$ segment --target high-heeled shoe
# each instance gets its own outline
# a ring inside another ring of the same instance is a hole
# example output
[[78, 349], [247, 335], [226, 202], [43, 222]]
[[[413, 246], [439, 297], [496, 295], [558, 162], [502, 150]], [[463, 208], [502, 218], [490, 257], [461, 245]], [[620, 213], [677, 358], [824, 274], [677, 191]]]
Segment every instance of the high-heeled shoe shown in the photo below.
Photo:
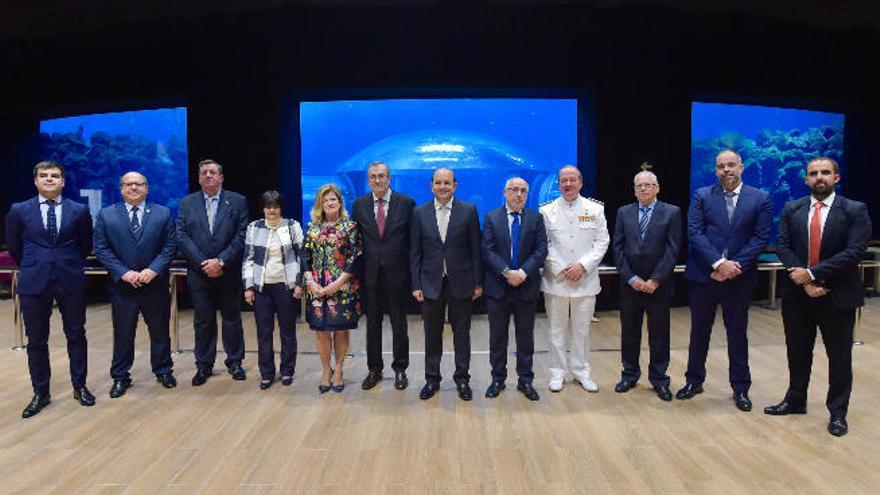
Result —
[[341, 393], [344, 389], [345, 388], [344, 377], [342, 380], [339, 384], [334, 384], [332, 380], [332, 374], [331, 377], [331, 387], [335, 393]]
[[331, 390], [332, 386], [332, 380], [333, 370], [331, 367], [330, 377], [331, 375], [330, 381], [331, 382], [325, 385], [320, 383], [319, 382], [318, 388], [320, 393], [323, 394]]

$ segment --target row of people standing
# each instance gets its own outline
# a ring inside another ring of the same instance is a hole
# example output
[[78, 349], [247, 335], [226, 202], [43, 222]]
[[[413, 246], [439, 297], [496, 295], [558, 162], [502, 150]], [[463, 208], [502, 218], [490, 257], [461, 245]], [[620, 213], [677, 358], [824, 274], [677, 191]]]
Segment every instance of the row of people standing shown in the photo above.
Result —
[[[355, 265], [362, 260], [367, 304], [367, 351], [369, 372], [361, 387], [371, 389], [382, 380], [381, 326], [384, 312], [391, 318], [396, 389], [407, 388], [408, 342], [405, 313], [408, 290], [422, 304], [426, 346], [425, 384], [419, 396], [427, 400], [439, 390], [443, 324], [448, 306], [456, 354], [454, 379], [460, 398], [470, 400], [470, 304], [485, 291], [489, 311], [492, 381], [485, 395], [494, 398], [505, 388], [508, 323], [512, 315], [516, 329], [518, 388], [528, 399], [537, 400], [531, 369], [535, 307], [540, 290], [544, 292], [550, 330], [550, 391], [561, 391], [569, 372], [588, 391], [598, 390], [589, 368], [589, 324], [599, 287], [598, 266], [610, 242], [601, 203], [579, 196], [584, 181], [576, 167], [563, 167], [558, 175], [562, 196], [535, 212], [524, 207], [529, 185], [519, 177], [506, 181], [504, 206], [485, 215], [482, 239], [475, 206], [454, 198], [456, 183], [452, 169], [438, 169], [432, 176], [433, 201], [415, 208], [413, 199], [390, 189], [390, 172], [385, 164], [373, 163], [367, 172], [371, 193], [355, 201], [352, 219], [347, 219], [339, 190], [330, 184], [320, 189], [305, 236], [296, 221], [281, 218], [281, 196], [271, 190], [262, 196], [264, 219], [249, 223], [244, 197], [222, 188], [222, 166], [208, 159], [198, 164], [201, 190], [182, 199], [176, 229], [167, 208], [146, 202], [147, 180], [138, 173], [126, 173], [119, 182], [124, 201], [102, 210], [95, 222], [95, 251], [110, 273], [114, 331], [111, 397], [120, 397], [129, 386], [137, 313], [143, 313], [151, 335], [151, 362], [158, 381], [167, 388], [175, 387], [168, 338], [168, 264], [178, 246], [189, 262], [188, 281], [194, 304], [196, 373], [191, 384], [200, 386], [211, 376], [216, 354], [216, 310], [221, 310], [225, 364], [233, 379], [245, 380], [243, 335], [239, 303], [243, 279], [246, 300], [256, 308], [262, 389], [274, 382], [273, 319], [277, 314], [282, 335], [281, 383], [292, 383], [296, 356], [294, 299], [306, 292], [309, 326], [318, 331], [318, 348], [324, 368], [319, 389], [343, 390], [342, 363], [348, 350], [348, 330], [355, 328], [361, 311]], [[780, 257], [791, 270], [787, 283], [803, 289], [782, 288], [792, 384], [784, 402], [764, 409], [768, 415], [803, 412], [816, 324], [829, 345], [825, 324], [849, 330], [849, 342], [833, 333], [832, 385], [828, 401], [833, 435], [847, 432], [845, 416], [851, 385], [851, 312], [862, 302], [851, 284], [858, 257], [871, 234], [864, 204], [833, 196], [839, 177], [835, 161], [821, 157], [806, 164], [806, 181], [815, 202], [828, 206], [817, 226], [810, 215], [810, 258], [808, 267], [788, 240], [801, 238], [799, 229], [789, 227], [786, 208], [780, 228]], [[686, 275], [690, 283], [692, 322], [687, 381], [676, 397], [684, 400], [702, 392], [708, 339], [717, 304], [721, 303], [729, 340], [730, 380], [737, 408], [750, 411], [747, 333], [748, 299], [755, 282], [757, 256], [766, 244], [771, 220], [767, 193], [741, 184], [742, 159], [728, 149], [715, 157], [719, 185], [698, 190], [688, 210], [689, 252]], [[85, 384], [85, 342], [81, 260], [92, 246], [87, 212], [78, 204], [61, 198], [63, 166], [43, 161], [33, 169], [39, 197], [14, 205], [6, 219], [10, 251], [22, 269], [19, 289], [29, 340], [29, 364], [35, 395], [22, 416], [37, 414], [48, 402], [48, 352], [45, 346], [53, 298], [62, 309], [75, 397], [83, 406], [95, 403]], [[621, 276], [622, 378], [614, 390], [626, 393], [639, 380], [638, 353], [643, 312], [648, 314], [650, 350], [649, 380], [662, 400], [672, 400], [668, 378], [670, 277], [681, 241], [679, 208], [656, 200], [660, 186], [654, 173], [643, 172], [634, 177], [636, 203], [620, 208], [615, 227], [615, 261]], [[793, 322], [805, 303], [829, 302], [843, 314], [829, 320], [824, 311], [814, 311], [813, 320]], [[829, 215], [833, 219], [835, 247], [825, 247], [825, 236], [817, 237]], [[36, 223], [25, 212], [38, 205], [41, 221]], [[786, 302], [792, 293], [801, 296], [794, 311]], [[823, 242], [815, 261], [812, 243]], [[329, 362], [335, 349], [336, 369]]]

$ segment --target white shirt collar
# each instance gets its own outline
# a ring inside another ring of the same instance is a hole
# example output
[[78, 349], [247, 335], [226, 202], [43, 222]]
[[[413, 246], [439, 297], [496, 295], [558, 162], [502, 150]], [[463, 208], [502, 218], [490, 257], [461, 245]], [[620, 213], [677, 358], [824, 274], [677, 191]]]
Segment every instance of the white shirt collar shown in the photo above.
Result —
[[[434, 205], [435, 211], [439, 211], [442, 207], [443, 209], [444, 207], [435, 197], [434, 201]], [[454, 198], [453, 196], [447, 203], [445, 207], [450, 209], [451, 210], [453, 204]]]
[[380, 199], [384, 200], [386, 204], [390, 203], [391, 191], [390, 187], [385, 194], [380, 198], [375, 195], [375, 193], [370, 193], [372, 194], [373, 202], [376, 203]]
[[[831, 207], [837, 193], [833, 191], [829, 196], [825, 198], [822, 202], [826, 207]], [[810, 204], [811, 208], [815, 208], [815, 203], [819, 201], [815, 197], [811, 195], [810, 198]]]
[[[740, 181], [739, 185], [732, 191], [736, 197], [737, 196], [740, 195], [742, 187], [743, 187], [743, 183], [744, 182]], [[721, 188], [723, 194], [727, 194], [728, 191], [722, 186]]]
[[[505, 204], [506, 211], [507, 215], [509, 215], [514, 212], [517, 210], [513, 210], [508, 206], [510, 205]], [[517, 212], [521, 215], [523, 214], [524, 210], [524, 208], [520, 210]]]
[[216, 198], [217, 199], [219, 204], [219, 197], [222, 192], [222, 186], [218, 191], [216, 195], [212, 196], [210, 196], [206, 193], [203, 190], [203, 196], [205, 200]]
[[644, 207], [644, 209], [651, 210], [655, 207], [657, 203], [657, 199], [655, 198], [652, 202], [647, 205], [643, 205], [639, 202], [637, 202], [638, 206], [641, 211]]
[[144, 211], [145, 201], [143, 201], [137, 205], [133, 205], [127, 202], [124, 202], [127, 212], [131, 212], [133, 207], [136, 206], [138, 207], [139, 211]]
[[[42, 194], [38, 194], [38, 202], [41, 204], [46, 202], [49, 198], [44, 197]], [[59, 205], [62, 201], [62, 197], [60, 194], [59, 196], [55, 198], [56, 204]]]

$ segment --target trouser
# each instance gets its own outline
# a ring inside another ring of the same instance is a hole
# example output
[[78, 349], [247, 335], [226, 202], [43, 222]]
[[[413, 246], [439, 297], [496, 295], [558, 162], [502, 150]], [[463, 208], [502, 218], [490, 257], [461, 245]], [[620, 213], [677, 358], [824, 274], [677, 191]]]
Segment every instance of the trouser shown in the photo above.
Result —
[[275, 318], [278, 322], [281, 347], [280, 360], [280, 376], [294, 376], [297, 355], [296, 318], [299, 308], [299, 301], [293, 297], [292, 292], [284, 283], [264, 284], [261, 291], [254, 291], [254, 314], [258, 345], [258, 363], [262, 380], [271, 380], [275, 378], [274, 336]]
[[240, 306], [242, 294], [240, 277], [233, 273], [226, 273], [215, 280], [189, 270], [187, 276], [188, 285], [194, 309], [194, 329], [195, 333], [194, 352], [197, 368], [201, 370], [212, 370], [216, 358], [217, 336], [218, 336], [217, 313], [219, 308], [222, 321], [222, 343], [227, 356], [225, 363], [227, 367], [241, 364], [244, 357], [244, 340]]
[[430, 383], [437, 383], [441, 382], [440, 366], [442, 351], [443, 332], [447, 306], [449, 311], [449, 319], [452, 327], [455, 356], [455, 371], [453, 377], [456, 383], [467, 383], [470, 377], [469, 368], [471, 352], [470, 337], [471, 313], [472, 300], [470, 298], [460, 299], [453, 298], [450, 292], [447, 279], [444, 278], [443, 285], [440, 296], [436, 299], [426, 299], [422, 304], [422, 308], [425, 332], [425, 373], [426, 381]]
[[135, 355], [135, 337], [139, 314], [143, 314], [150, 338], [150, 358], [152, 371], [157, 376], [171, 373], [173, 368], [169, 330], [170, 310], [170, 302], [169, 281], [167, 277], [156, 277], [151, 283], [136, 289], [125, 282], [119, 281], [110, 285], [111, 310], [113, 323], [113, 354], [110, 371], [111, 378], [115, 380], [129, 378]]
[[367, 331], [366, 336], [367, 366], [370, 370], [380, 372], [384, 367], [384, 362], [382, 356], [382, 328], [384, 313], [388, 313], [392, 331], [392, 344], [393, 354], [392, 369], [396, 372], [402, 372], [407, 369], [409, 361], [409, 343], [406, 307], [410, 297], [408, 287], [398, 288], [390, 284], [384, 267], [380, 267], [375, 285], [366, 288]]
[[[591, 319], [594, 311], [596, 296], [569, 297], [545, 294], [545, 305], [548, 319], [550, 338], [550, 368], [551, 380], [564, 379], [568, 371], [581, 380], [591, 380], [591, 370], [589, 362], [590, 336]], [[570, 363], [566, 353], [570, 349]]]
[[668, 295], [659, 296], [636, 291], [627, 284], [620, 289], [621, 349], [622, 379], [635, 382], [639, 380], [641, 373], [639, 361], [644, 316], [647, 315], [649, 351], [649, 381], [654, 386], [669, 386], [670, 378], [667, 373], [670, 356], [670, 301]]
[[536, 306], [536, 301], [523, 301], [511, 295], [500, 299], [490, 297], [486, 298], [489, 319], [490, 333], [490, 360], [492, 371], [492, 380], [504, 382], [507, 377], [507, 353], [509, 338], [509, 327], [510, 317], [513, 316], [516, 345], [516, 356], [517, 360], [516, 371], [521, 383], [532, 383], [534, 376], [533, 369], [534, 339], [534, 326]]

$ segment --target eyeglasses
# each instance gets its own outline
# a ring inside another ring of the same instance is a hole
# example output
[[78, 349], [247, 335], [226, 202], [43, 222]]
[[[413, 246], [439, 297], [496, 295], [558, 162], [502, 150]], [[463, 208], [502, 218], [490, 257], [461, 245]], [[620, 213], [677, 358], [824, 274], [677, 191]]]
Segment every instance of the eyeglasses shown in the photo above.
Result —
[[658, 184], [654, 183], [645, 183], [641, 184], [638, 184], [634, 185], [635, 189], [650, 189], [654, 188]]
[[381, 174], [371, 174], [368, 176], [369, 180], [376, 182], [382, 180], [387, 179], [388, 175], [383, 173]]
[[130, 186], [142, 187], [146, 186], [146, 182], [125, 182], [124, 184], [123, 182], [123, 187], [132, 187]]
[[528, 193], [528, 189], [526, 188], [520, 188], [509, 187], [504, 189], [509, 192], [514, 194], [518, 194], [527, 195]]

